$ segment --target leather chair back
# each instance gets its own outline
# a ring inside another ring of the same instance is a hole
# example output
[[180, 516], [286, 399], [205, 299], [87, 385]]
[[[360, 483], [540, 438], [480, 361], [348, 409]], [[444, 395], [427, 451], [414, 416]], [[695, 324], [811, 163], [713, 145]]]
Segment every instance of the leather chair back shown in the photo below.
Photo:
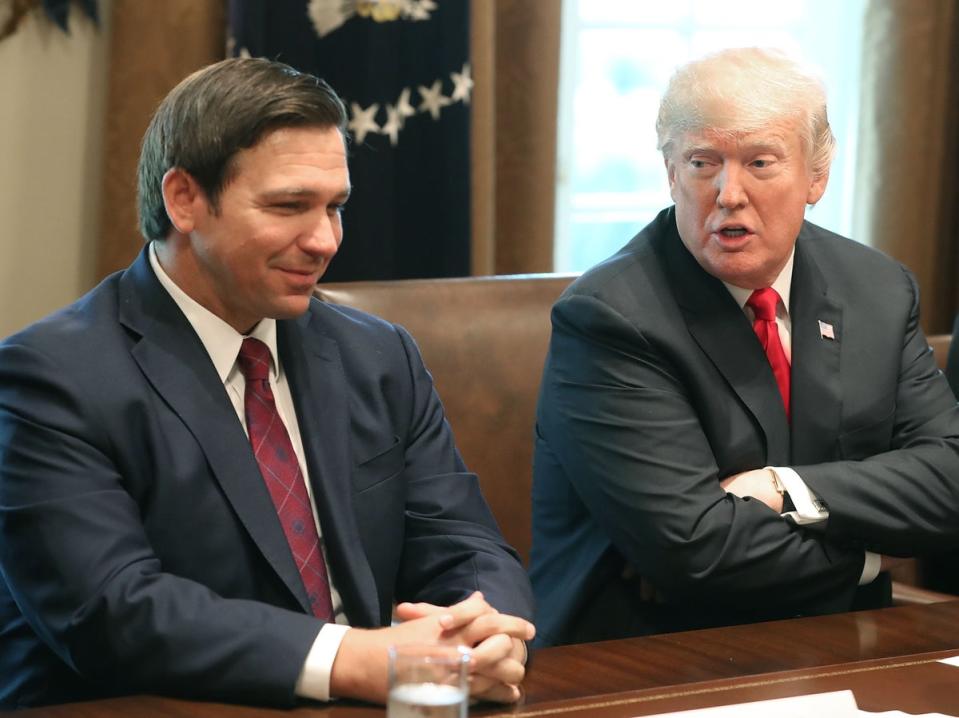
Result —
[[531, 538], [531, 498], [533, 431], [537, 395], [549, 339], [551, 306], [576, 275], [520, 275], [455, 279], [409, 280], [319, 284], [315, 293], [321, 300], [355, 307], [404, 326], [416, 340], [443, 403], [458, 446], [468, 467], [479, 475], [481, 487], [507, 541], [528, 561]]

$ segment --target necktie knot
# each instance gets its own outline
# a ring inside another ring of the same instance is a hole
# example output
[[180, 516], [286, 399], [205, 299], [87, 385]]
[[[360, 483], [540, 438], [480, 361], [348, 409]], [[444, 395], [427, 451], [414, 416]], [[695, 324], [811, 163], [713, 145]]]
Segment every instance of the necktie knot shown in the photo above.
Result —
[[237, 360], [241, 371], [247, 381], [267, 381], [269, 377], [270, 365], [270, 351], [266, 344], [260, 340], [250, 337], [243, 340]]
[[775, 321], [776, 315], [776, 308], [780, 298], [776, 290], [770, 287], [766, 287], [754, 291], [747, 301], [747, 305], [752, 308], [757, 319], [764, 321]]

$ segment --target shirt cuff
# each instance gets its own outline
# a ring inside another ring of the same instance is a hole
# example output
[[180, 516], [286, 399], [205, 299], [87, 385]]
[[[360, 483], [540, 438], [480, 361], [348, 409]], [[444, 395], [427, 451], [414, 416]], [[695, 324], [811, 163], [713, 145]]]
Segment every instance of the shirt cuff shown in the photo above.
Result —
[[877, 576], [881, 567], [881, 555], [873, 552], [866, 551], [864, 564], [861, 576], [858, 585], [862, 586], [871, 583]]
[[776, 475], [784, 487], [796, 510], [784, 513], [783, 515], [799, 525], [807, 525], [821, 523], [827, 520], [829, 516], [829, 512], [824, 503], [806, 485], [799, 475], [792, 469], [788, 467], [766, 467]]
[[317, 636], [308, 654], [295, 687], [295, 694], [301, 697], [322, 701], [330, 701], [330, 680], [333, 664], [343, 637], [351, 626], [329, 622], [323, 626]]

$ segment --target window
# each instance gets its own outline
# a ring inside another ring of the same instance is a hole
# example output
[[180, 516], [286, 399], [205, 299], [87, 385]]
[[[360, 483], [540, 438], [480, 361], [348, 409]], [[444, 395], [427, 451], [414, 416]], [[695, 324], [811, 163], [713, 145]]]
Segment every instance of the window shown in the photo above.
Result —
[[656, 149], [655, 121], [659, 100], [675, 68], [693, 58], [728, 47], [745, 46], [772, 46], [802, 57], [817, 70], [827, 85], [830, 122], [839, 144], [825, 197], [806, 213], [809, 220], [850, 237], [851, 233], [862, 21], [865, 0], [795, 0], [785, 3], [756, 0], [670, 0], [663, 2], [628, 0], [564, 0], [560, 98], [555, 263], [556, 271], [582, 271], [614, 253], [663, 208], [671, 204], [662, 157]]

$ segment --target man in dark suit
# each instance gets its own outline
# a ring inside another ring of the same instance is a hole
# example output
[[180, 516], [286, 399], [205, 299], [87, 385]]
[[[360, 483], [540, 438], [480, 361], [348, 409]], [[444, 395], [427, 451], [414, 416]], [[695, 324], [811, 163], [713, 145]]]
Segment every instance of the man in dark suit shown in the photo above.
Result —
[[675, 206], [665, 210], [614, 257], [585, 273], [557, 302], [538, 410], [534, 468], [531, 576], [537, 601], [538, 642], [563, 643], [887, 605], [890, 581], [882, 570], [897, 556], [956, 544], [959, 534], [959, 412], [918, 325], [918, 289], [908, 270], [879, 253], [804, 221], [805, 206], [817, 203], [825, 189], [833, 146], [821, 85], [781, 54], [754, 49], [727, 51], [690, 64], [676, 72], [662, 100], [657, 128]]
[[403, 329], [349, 308], [320, 304], [311, 291], [342, 240], [341, 210], [350, 192], [342, 103], [325, 83], [279, 63], [246, 59], [220, 62], [185, 79], [161, 104], [145, 136], [138, 175], [141, 230], [149, 242], [136, 261], [74, 304], [0, 343], [0, 707], [24, 706], [130, 692], [160, 693], [230, 701], [291, 705], [300, 697], [342, 696], [381, 700], [385, 697], [387, 646], [408, 643], [454, 643], [473, 647], [472, 692], [482, 698], [515, 701], [532, 630], [530, 586], [515, 552], [504, 543], [473, 476], [464, 466], [416, 345]]

